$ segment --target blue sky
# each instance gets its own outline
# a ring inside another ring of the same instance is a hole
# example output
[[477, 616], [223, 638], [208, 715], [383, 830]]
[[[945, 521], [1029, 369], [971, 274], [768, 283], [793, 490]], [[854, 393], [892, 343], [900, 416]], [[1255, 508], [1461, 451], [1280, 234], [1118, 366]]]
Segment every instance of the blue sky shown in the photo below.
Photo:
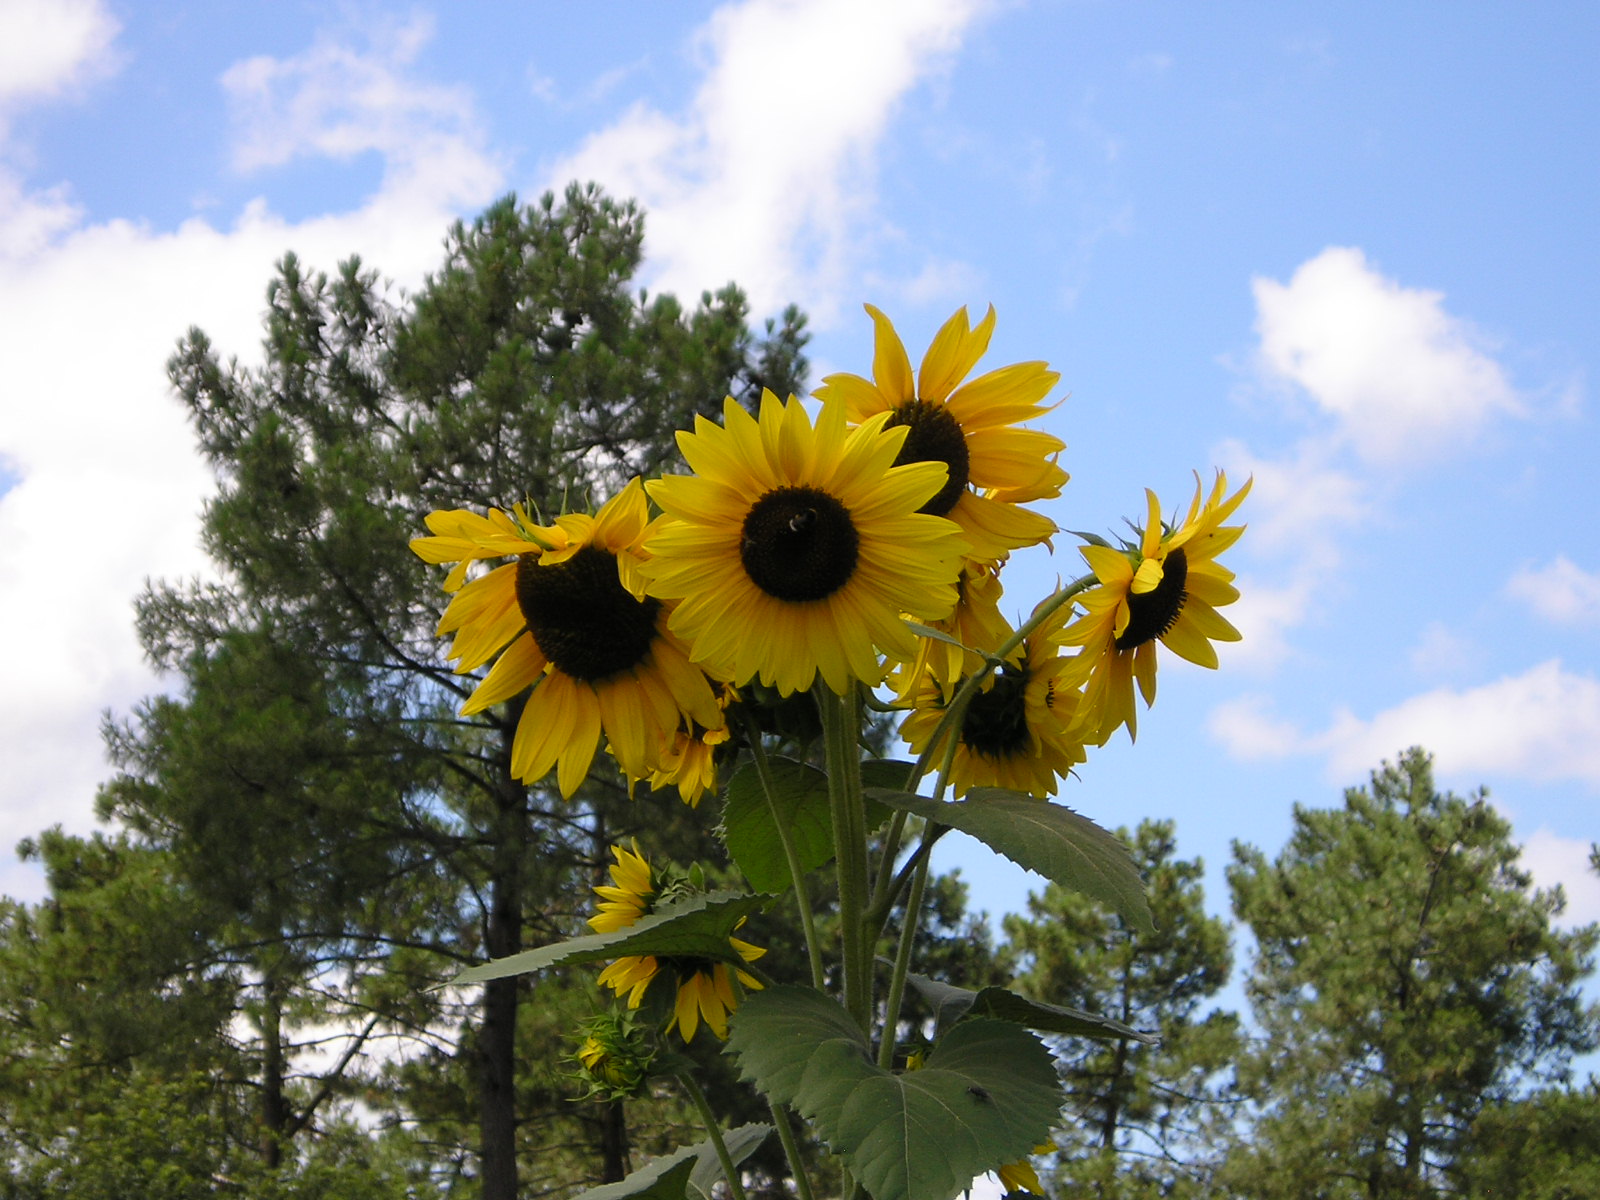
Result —
[[[1252, 531], [1229, 557], [1246, 595], [1231, 615], [1247, 636], [1212, 673], [1167, 660], [1136, 746], [1121, 738], [1091, 760], [1062, 798], [1106, 825], [1173, 817], [1183, 854], [1205, 856], [1215, 909], [1232, 838], [1279, 850], [1294, 802], [1323, 807], [1413, 741], [1435, 750], [1442, 782], [1459, 791], [1488, 784], [1542, 884], [1565, 883], [1574, 919], [1600, 919], [1600, 885], [1582, 863], [1600, 828], [1600, 539], [1587, 524], [1600, 499], [1592, 371], [1600, 356], [1600, 161], [1594, 153], [1600, 10], [1591, 4], [1307, 5], [810, 0], [664, 5], [229, 4], [5, 0], [0, 23], [0, 626], [16, 631], [1, 706], [0, 842], [56, 823], [87, 831], [102, 762], [97, 724], [162, 685], [139, 658], [129, 607], [145, 578], [204, 572], [195, 516], [210, 486], [162, 370], [176, 338], [197, 323], [226, 351], [253, 360], [270, 264], [289, 248], [326, 270], [354, 251], [404, 288], [435, 264], [445, 227], [512, 189], [528, 197], [581, 176], [640, 199], [650, 214], [644, 285], [689, 296], [737, 279], [763, 317], [796, 300], [813, 315], [813, 375], [870, 369], [869, 301], [894, 317], [915, 357], [952, 310], [999, 310], [990, 364], [1043, 357], [1063, 376], [1049, 428], [1066, 441], [1071, 484], [1049, 512], [1064, 528], [1107, 532], [1141, 511], [1147, 485], [1172, 509], [1214, 466], [1257, 482], [1244, 511]], [[990, 912], [1019, 907], [1030, 879], [951, 839], [943, 865], [960, 865]], [[1007, 570], [1007, 603], [1013, 616], [1081, 566], [1069, 538]], [[4, 863], [0, 889], [34, 899], [42, 886], [31, 868]]]

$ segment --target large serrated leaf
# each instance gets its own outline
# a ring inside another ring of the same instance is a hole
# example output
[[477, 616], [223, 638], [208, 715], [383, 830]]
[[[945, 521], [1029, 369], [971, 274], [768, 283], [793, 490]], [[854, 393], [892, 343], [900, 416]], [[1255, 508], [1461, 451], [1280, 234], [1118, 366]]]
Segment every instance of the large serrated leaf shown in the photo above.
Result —
[[[579, 1193], [573, 1200], [711, 1200], [713, 1186], [724, 1178], [722, 1168], [711, 1141], [707, 1140], [647, 1163], [621, 1180]], [[751, 1124], [724, 1133], [724, 1142], [734, 1163], [741, 1163], [773, 1131], [770, 1125]]]
[[1036, 1001], [995, 985], [975, 992], [913, 973], [907, 973], [907, 981], [933, 1008], [936, 1022], [941, 1026], [968, 1017], [991, 1017], [1016, 1023], [1041, 1032], [1105, 1039], [1123, 1039], [1153, 1045], [1160, 1041], [1158, 1036], [1136, 1030], [1122, 1023], [1077, 1009]]
[[768, 896], [726, 891], [705, 894], [664, 906], [624, 929], [567, 940], [499, 959], [467, 969], [456, 977], [455, 984], [469, 984], [534, 971], [561, 964], [580, 964], [631, 955], [679, 956], [717, 960], [744, 965], [728, 940], [742, 920], [768, 903]]
[[984, 1172], [1020, 1158], [1048, 1136], [1063, 1098], [1051, 1057], [1038, 1039], [1015, 1023], [984, 1019], [961, 1022], [938, 1042], [921, 1071], [887, 1072], [872, 1061], [865, 1037], [845, 1009], [817, 991], [796, 987], [777, 987], [745, 1000], [732, 1024], [728, 1050], [737, 1058], [742, 1073], [776, 1102], [788, 1104], [805, 1116], [876, 1200], [950, 1200]]
[[803, 871], [814, 870], [832, 859], [834, 851], [826, 774], [815, 768], [789, 759], [775, 758], [769, 763], [773, 786], [772, 807], [764, 793], [759, 774], [753, 764], [746, 765], [729, 780], [722, 820], [723, 838], [730, 855], [753, 889], [780, 894], [792, 883], [781, 841], [774, 826], [773, 805], [777, 810], [776, 819], [785, 822]]
[[1138, 868], [1122, 843], [1112, 834], [1071, 809], [1007, 789], [973, 787], [962, 801], [944, 802], [906, 792], [869, 788], [872, 799], [966, 833], [1018, 864], [1060, 885], [1105, 902], [1137, 931], [1150, 933], [1154, 928], [1148, 902]]
[[[776, 819], [783, 822], [792, 839], [802, 871], [811, 871], [827, 864], [834, 856], [832, 815], [826, 774], [812, 766], [775, 756], [768, 765], [773, 784], [772, 805], [768, 803], [758, 771], [752, 763], [742, 768], [729, 780], [722, 820], [723, 839], [730, 855], [754, 890], [773, 893], [785, 892], [792, 883], [781, 840], [773, 826], [775, 806]], [[909, 764], [871, 759], [861, 765], [863, 781], [869, 786], [903, 786], [910, 769]], [[889, 815], [883, 804], [866, 803], [866, 824], [869, 829], [882, 825]]]

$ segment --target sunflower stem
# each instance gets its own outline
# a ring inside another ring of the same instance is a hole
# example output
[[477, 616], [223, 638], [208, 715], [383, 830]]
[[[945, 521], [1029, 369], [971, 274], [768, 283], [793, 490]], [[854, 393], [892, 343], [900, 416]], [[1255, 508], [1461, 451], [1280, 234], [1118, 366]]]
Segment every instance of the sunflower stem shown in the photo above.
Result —
[[804, 1168], [802, 1155], [787, 1111], [782, 1105], [769, 1099], [769, 1106], [777, 1133], [786, 1155], [795, 1184], [798, 1200], [813, 1200], [813, 1194], [809, 1180]]
[[760, 730], [753, 717], [745, 713], [745, 724], [753, 760], [774, 827], [778, 835], [793, 885], [814, 987], [822, 991], [825, 981], [825, 972], [802, 868], [788, 822], [781, 817], [775, 798], [775, 789], [768, 760], [760, 738]]
[[890, 885], [900, 842], [908, 816], [904, 810], [896, 810], [886, 831], [879, 864], [870, 895], [868, 910], [869, 914], [877, 912], [882, 902], [886, 887]]
[[714, 1147], [734, 1200], [745, 1200], [745, 1192], [723, 1136], [720, 1124], [701, 1089], [690, 1073], [685, 1071], [676, 1076], [699, 1113]]
[[856, 739], [859, 711], [853, 688], [849, 696], [838, 696], [824, 686], [816, 690], [824, 732], [828, 767], [828, 782], [839, 893], [839, 917], [841, 922], [844, 1005], [870, 1037], [871, 1029], [871, 962], [864, 921], [867, 886], [866, 837]]
[[900, 936], [886, 1000], [883, 1033], [879, 1051], [879, 1066], [886, 1071], [892, 1069], [896, 1042], [896, 1032], [913, 946], [919, 925], [931, 854], [924, 854], [918, 861], [912, 881], [911, 890], [906, 903]]

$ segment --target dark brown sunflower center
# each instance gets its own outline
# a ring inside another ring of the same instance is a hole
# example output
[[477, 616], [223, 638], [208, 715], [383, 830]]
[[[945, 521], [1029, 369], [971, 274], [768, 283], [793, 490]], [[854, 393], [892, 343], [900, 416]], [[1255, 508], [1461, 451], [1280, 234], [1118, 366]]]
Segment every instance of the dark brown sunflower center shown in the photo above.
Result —
[[743, 522], [740, 555], [745, 571], [759, 588], [780, 600], [799, 602], [825, 599], [843, 586], [853, 576], [859, 557], [859, 537], [848, 510], [836, 498], [811, 487], [783, 487], [766, 494], [754, 503]]
[[621, 585], [615, 555], [592, 545], [583, 547], [562, 563], [541, 564], [537, 556], [523, 555], [519, 561], [516, 579], [517, 602], [540, 649], [559, 670], [580, 681], [595, 683], [638, 665], [646, 656], [656, 635], [656, 618], [661, 603], [651, 597], [639, 602]]
[[979, 693], [971, 700], [962, 723], [961, 738], [969, 750], [992, 759], [1004, 759], [1023, 753], [1031, 744], [1026, 718], [1025, 696], [1028, 679], [1026, 671], [1008, 667], [1000, 671], [991, 689]]
[[969, 482], [969, 455], [965, 437], [959, 424], [944, 406], [917, 400], [901, 406], [895, 410], [886, 427], [908, 426], [909, 432], [894, 465], [932, 461], [943, 462], [948, 468], [947, 483], [918, 511], [940, 516], [946, 515], [956, 504]]
[[1187, 560], [1181, 547], [1170, 552], [1164, 561], [1162, 579], [1152, 591], [1138, 594], [1130, 593], [1127, 600], [1131, 617], [1122, 634], [1115, 639], [1115, 648], [1120, 651], [1129, 650], [1166, 634], [1178, 619], [1186, 598]]

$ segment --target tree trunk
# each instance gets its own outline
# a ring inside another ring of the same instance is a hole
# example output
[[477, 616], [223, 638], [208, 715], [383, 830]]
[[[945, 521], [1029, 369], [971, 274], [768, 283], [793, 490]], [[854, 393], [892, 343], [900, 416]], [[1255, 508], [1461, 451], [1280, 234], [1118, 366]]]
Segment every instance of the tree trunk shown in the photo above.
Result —
[[284, 1088], [284, 1061], [282, 1037], [282, 995], [275, 973], [269, 970], [263, 982], [263, 1002], [261, 1028], [263, 1042], [262, 1067], [261, 1135], [259, 1149], [262, 1160], [268, 1168], [276, 1170], [281, 1164], [282, 1148], [288, 1117]]
[[[480, 1112], [482, 1200], [516, 1200], [518, 1193], [518, 1168], [516, 1152], [515, 1073], [515, 1039], [520, 982], [516, 976], [488, 981], [484, 991], [481, 1036], [479, 1048], [481, 1073]], [[504, 957], [521, 951], [523, 930], [522, 909], [524, 849], [527, 836], [526, 791], [511, 779], [507, 768], [500, 798], [486, 928], [486, 950], [491, 958]]]

